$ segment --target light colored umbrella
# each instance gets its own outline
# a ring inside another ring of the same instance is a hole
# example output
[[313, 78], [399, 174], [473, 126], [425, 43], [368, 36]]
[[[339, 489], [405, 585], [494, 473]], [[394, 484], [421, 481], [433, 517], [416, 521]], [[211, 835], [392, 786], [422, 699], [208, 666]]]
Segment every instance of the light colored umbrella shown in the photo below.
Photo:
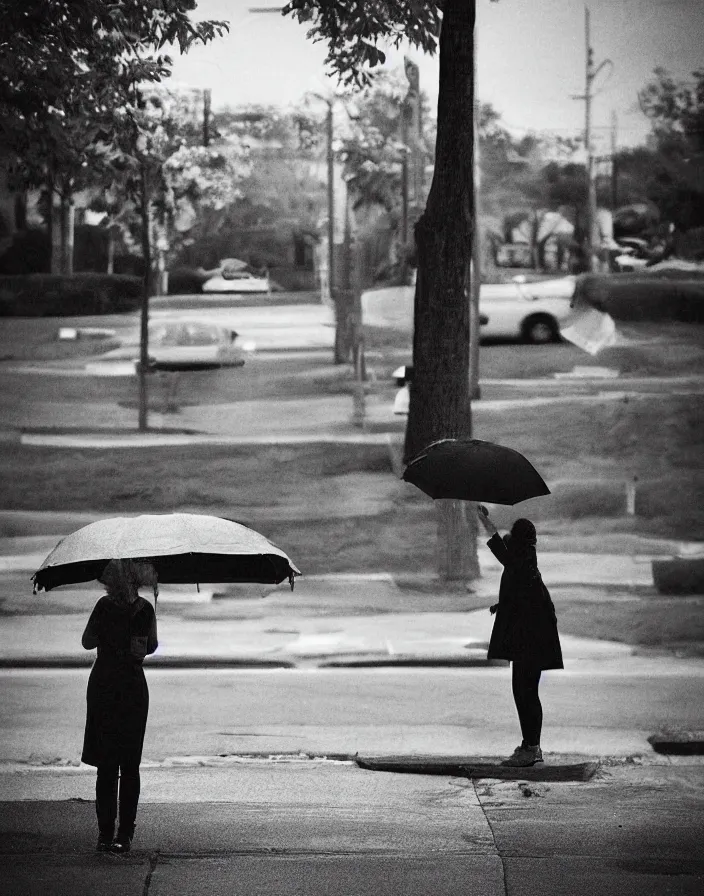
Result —
[[49, 590], [56, 586], [96, 580], [111, 559], [140, 559], [150, 561], [156, 569], [159, 582], [167, 584], [216, 582], [229, 583], [241, 582], [278, 583], [288, 579], [293, 589], [294, 576], [301, 574], [287, 555], [261, 534], [239, 523], [214, 516], [184, 513], [174, 513], [112, 518], [94, 522], [61, 539], [33, 576], [35, 590]]

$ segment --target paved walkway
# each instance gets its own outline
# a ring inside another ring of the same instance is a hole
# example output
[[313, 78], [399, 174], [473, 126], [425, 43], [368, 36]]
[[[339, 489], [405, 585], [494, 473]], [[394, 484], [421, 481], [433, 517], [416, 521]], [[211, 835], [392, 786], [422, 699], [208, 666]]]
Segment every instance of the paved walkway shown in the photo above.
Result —
[[[405, 662], [470, 665], [484, 665], [493, 621], [487, 607], [496, 600], [501, 567], [484, 545], [479, 550], [482, 577], [468, 589], [447, 590], [432, 575], [395, 577], [387, 573], [301, 576], [292, 593], [286, 583], [279, 586], [207, 586], [199, 591], [192, 586], [164, 586], [159, 600], [160, 648], [151, 662], [163, 666], [205, 665], [257, 665], [288, 666], [363, 663], [392, 665]], [[43, 544], [41, 552], [0, 556], [0, 572], [7, 576], [27, 578], [27, 592], [5, 598], [3, 624], [0, 628], [0, 666], [87, 665], [93, 657], [79, 646], [82, 627], [95, 599], [95, 589], [80, 585], [31, 596], [28, 579], [56, 540], [56, 536], [37, 536], [31, 539], [8, 539], [1, 543]], [[559, 608], [560, 589], [581, 586], [594, 602], [615, 596], [609, 588], [621, 588], [620, 599], [627, 600], [630, 587], [652, 585], [651, 566], [646, 556], [605, 555], [547, 552], [541, 554], [541, 570]], [[632, 654], [629, 645], [564, 636], [562, 640], [566, 660], [620, 661]]]
[[594, 779], [580, 784], [474, 780], [459, 776], [397, 775], [360, 769], [351, 763], [303, 760], [283, 762], [242, 762], [221, 767], [144, 770], [136, 840], [128, 858], [94, 853], [93, 773], [36, 771], [3, 779], [17, 795], [0, 805], [0, 870], [3, 896], [89, 896], [112, 893], [127, 896], [328, 896], [332, 893], [375, 896], [551, 896], [646, 894], [650, 896], [698, 896], [704, 886], [702, 765], [606, 765]]

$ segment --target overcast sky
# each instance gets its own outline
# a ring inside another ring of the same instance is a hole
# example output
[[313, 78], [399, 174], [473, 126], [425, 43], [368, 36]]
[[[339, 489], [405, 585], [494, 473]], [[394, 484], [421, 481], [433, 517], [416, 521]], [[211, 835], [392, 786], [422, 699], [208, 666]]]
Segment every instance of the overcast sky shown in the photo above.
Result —
[[[552, 130], [574, 135], [584, 127], [584, 104], [570, 97], [584, 92], [584, 4], [578, 0], [477, 0], [478, 89], [481, 100], [491, 102], [517, 135], [529, 130]], [[229, 36], [175, 59], [174, 80], [196, 87], [212, 89], [214, 107], [252, 103], [287, 105], [299, 101], [305, 92], [324, 84], [324, 46], [306, 40], [306, 28], [276, 13], [250, 14], [250, 7], [281, 6], [271, 0], [199, 0], [196, 18], [228, 19], [231, 27]], [[592, 43], [597, 64], [609, 57], [614, 63], [613, 73], [593, 103], [596, 135], [607, 139], [613, 110], [617, 113], [619, 143], [641, 142], [648, 126], [637, 106], [637, 94], [656, 66], [663, 66], [679, 77], [689, 78], [695, 69], [704, 69], [704, 0], [590, 0]], [[438, 60], [411, 50], [410, 54], [421, 67], [421, 83], [434, 105], [437, 97]], [[390, 53], [386, 66], [395, 67], [402, 62], [403, 53]]]

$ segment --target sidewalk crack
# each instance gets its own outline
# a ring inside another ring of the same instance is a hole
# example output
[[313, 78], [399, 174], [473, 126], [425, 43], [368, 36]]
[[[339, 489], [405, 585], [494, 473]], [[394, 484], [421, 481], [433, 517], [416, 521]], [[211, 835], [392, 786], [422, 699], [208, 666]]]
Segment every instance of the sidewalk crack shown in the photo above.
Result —
[[142, 893], [142, 896], [149, 896], [149, 892], [151, 883], [152, 876], [157, 866], [160, 852], [156, 851], [151, 853], [149, 859], [149, 870], [146, 876]]
[[501, 874], [504, 896], [509, 896], [507, 885], [506, 869], [505, 865], [504, 858], [498, 846], [495, 833], [493, 827], [483, 804], [476, 785], [476, 779], [472, 778], [470, 780], [479, 804], [491, 834], [496, 854], [500, 860], [501, 864]]

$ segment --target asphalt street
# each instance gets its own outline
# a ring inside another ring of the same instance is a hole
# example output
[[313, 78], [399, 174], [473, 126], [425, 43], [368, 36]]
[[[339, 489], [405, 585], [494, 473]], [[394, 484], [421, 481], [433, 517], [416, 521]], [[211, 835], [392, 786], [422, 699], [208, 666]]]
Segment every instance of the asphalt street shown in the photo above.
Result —
[[[510, 671], [506, 666], [462, 669], [307, 669], [235, 670], [228, 669], [146, 670], [150, 691], [150, 715], [144, 749], [144, 762], [161, 764], [175, 759], [193, 761], [227, 755], [293, 753], [301, 751], [316, 755], [392, 754], [409, 753], [499, 756], [509, 754], [520, 740], [511, 693]], [[660, 730], [701, 728], [701, 708], [704, 703], [704, 667], [698, 661], [635, 659], [614, 664], [584, 661], [567, 670], [544, 673], [540, 688], [544, 712], [543, 749], [548, 752], [594, 756], [652, 754], [647, 738]], [[89, 670], [3, 670], [0, 694], [0, 766], [76, 765], [79, 760], [85, 714], [85, 691]]]

